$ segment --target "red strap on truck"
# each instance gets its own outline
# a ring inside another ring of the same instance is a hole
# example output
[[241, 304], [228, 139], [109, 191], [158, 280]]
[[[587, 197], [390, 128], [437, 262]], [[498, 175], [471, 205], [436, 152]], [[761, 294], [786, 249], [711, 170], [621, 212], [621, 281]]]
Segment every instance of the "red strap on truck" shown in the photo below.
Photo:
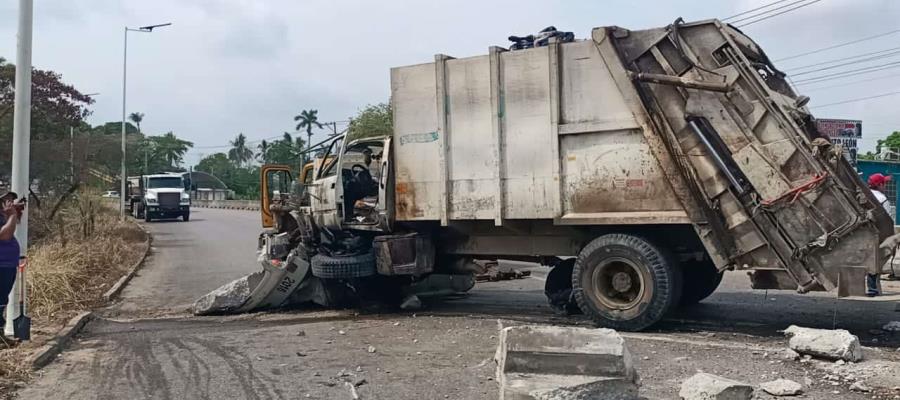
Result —
[[761, 202], [761, 206], [770, 206], [783, 200], [789, 197], [791, 198], [789, 203], [793, 203], [800, 195], [813, 189], [823, 182], [827, 176], [827, 172], [823, 172], [822, 174], [816, 174], [812, 179], [807, 182], [784, 193], [773, 199], [765, 200]]

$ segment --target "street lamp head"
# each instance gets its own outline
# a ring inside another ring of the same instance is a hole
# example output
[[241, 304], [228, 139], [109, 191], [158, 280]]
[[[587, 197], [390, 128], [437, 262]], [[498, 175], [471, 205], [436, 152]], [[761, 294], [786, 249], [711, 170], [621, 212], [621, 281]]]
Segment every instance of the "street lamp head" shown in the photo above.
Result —
[[148, 32], [152, 32], [154, 28], [163, 27], [172, 25], [172, 23], [165, 23], [163, 24], [159, 24], [140, 27], [139, 26], [138, 30]]

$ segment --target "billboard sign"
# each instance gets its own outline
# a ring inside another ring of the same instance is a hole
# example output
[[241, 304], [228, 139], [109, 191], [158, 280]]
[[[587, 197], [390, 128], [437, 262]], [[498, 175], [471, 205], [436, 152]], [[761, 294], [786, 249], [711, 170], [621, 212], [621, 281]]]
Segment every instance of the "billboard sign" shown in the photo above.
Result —
[[838, 144], [842, 145], [845, 155], [852, 165], [856, 165], [858, 149], [858, 142], [861, 138], [861, 129], [862, 121], [858, 120], [834, 119], [816, 119], [816, 125], [817, 129], [820, 134], [829, 138], [833, 144]]

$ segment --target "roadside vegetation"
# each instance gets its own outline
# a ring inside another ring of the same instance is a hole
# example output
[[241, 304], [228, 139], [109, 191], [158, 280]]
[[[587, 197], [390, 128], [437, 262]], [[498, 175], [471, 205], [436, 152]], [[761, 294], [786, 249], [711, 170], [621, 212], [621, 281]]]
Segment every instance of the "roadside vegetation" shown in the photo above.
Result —
[[[220, 179], [233, 191], [236, 199], [259, 199], [259, 167], [264, 164], [280, 164], [293, 166], [298, 169], [306, 156], [305, 151], [312, 140], [315, 131], [322, 131], [326, 134], [334, 134], [337, 129], [332, 123], [319, 121], [318, 110], [311, 109], [302, 111], [292, 119], [297, 123], [294, 127], [295, 133], [285, 132], [280, 138], [251, 141], [243, 133], [239, 133], [229, 144], [230, 148], [225, 151], [211, 154], [201, 159], [194, 169], [212, 174]], [[350, 140], [366, 137], [391, 135], [393, 129], [391, 105], [387, 102], [367, 106], [349, 119], [348, 136]], [[313, 156], [317, 155], [314, 149]]]
[[29, 221], [31, 233], [27, 271], [28, 313], [32, 318], [32, 340], [14, 347], [0, 342], [0, 397], [30, 376], [30, 366], [25, 362], [28, 355], [54, 337], [66, 322], [81, 311], [90, 310], [104, 305], [103, 294], [131, 268], [143, 256], [149, 245], [147, 235], [131, 219], [120, 221], [115, 205], [107, 199], [101, 199], [97, 190], [85, 190], [72, 193], [64, 198], [48, 199], [40, 202], [40, 206], [29, 204]]

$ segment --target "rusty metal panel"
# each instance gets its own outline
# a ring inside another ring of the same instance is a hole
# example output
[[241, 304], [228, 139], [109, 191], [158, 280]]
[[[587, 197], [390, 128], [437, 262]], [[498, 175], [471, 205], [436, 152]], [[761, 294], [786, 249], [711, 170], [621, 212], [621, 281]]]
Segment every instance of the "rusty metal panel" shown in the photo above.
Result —
[[564, 183], [565, 213], [589, 213], [647, 211], [681, 211], [682, 207], [673, 193], [661, 170], [658, 162], [651, 152], [640, 131], [634, 130], [628, 131], [611, 131], [561, 136], [561, 152], [564, 159], [563, 168]]
[[451, 133], [448, 137], [448, 146], [449, 174], [451, 183], [450, 212], [451, 219], [494, 219], [497, 198], [496, 181], [497, 166], [495, 162], [497, 145], [492, 133], [490, 61], [488, 55], [447, 61], [448, 124]]
[[440, 220], [441, 190], [441, 183], [439, 159], [440, 146], [437, 125], [435, 67], [433, 63], [391, 69], [391, 88], [394, 118], [394, 137], [395, 203], [396, 219], [400, 221], [427, 220]]
[[560, 199], [558, 182], [553, 174], [554, 164], [560, 161], [548, 150], [553, 148], [556, 137], [551, 135], [550, 74], [549, 47], [530, 49], [501, 53], [504, 120], [504, 148], [505, 217], [515, 219], [553, 218]]

